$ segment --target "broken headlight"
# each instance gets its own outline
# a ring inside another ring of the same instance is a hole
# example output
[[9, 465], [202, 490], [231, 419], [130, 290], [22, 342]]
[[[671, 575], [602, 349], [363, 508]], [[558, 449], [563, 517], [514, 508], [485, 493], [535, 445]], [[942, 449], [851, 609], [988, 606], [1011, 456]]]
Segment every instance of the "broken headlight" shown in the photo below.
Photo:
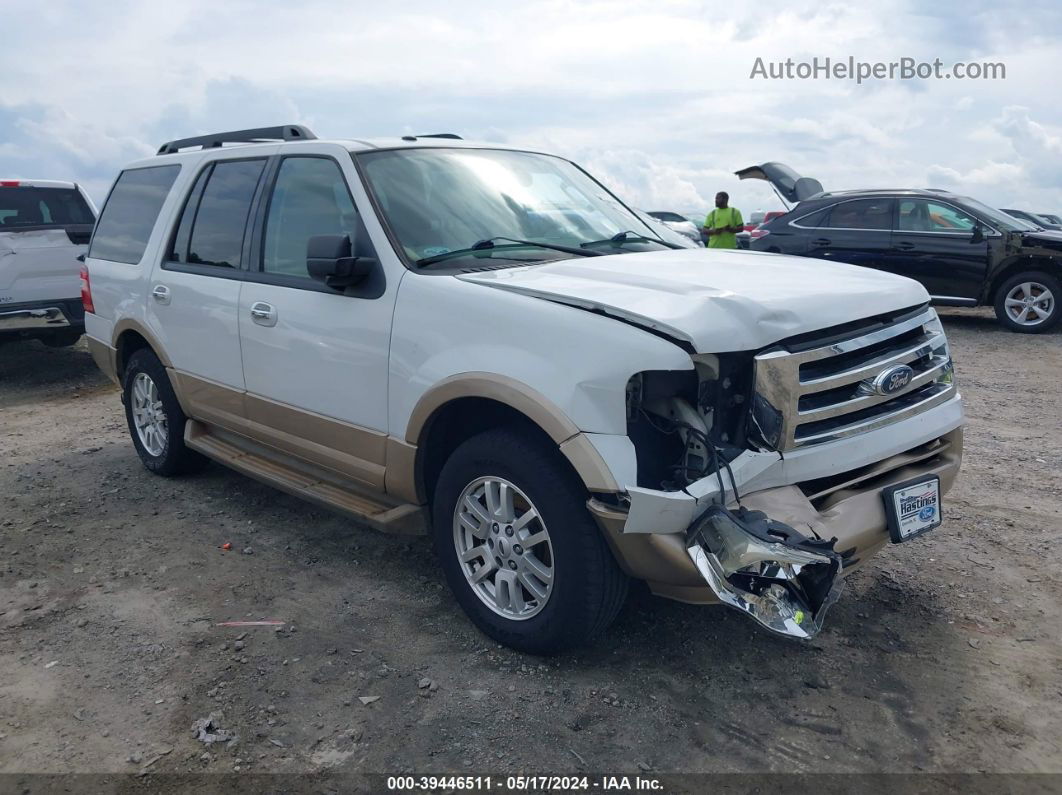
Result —
[[843, 581], [839, 578], [842, 562], [831, 541], [808, 538], [787, 525], [770, 519], [761, 512], [740, 508], [734, 512], [714, 504], [690, 529], [687, 541], [688, 553], [704, 579], [722, 602], [741, 611], [772, 632], [792, 638], [809, 639], [819, 633], [827, 609], [840, 595]]

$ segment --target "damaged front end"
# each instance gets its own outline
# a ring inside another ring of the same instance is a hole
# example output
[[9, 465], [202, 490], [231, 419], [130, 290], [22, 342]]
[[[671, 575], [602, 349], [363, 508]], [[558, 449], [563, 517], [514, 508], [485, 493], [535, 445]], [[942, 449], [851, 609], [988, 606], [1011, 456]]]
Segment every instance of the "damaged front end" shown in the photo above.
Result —
[[810, 639], [820, 631], [827, 609], [840, 596], [842, 559], [831, 540], [809, 537], [759, 511], [739, 507], [731, 512], [725, 506], [731, 496], [741, 506], [731, 462], [746, 448], [770, 449], [749, 411], [751, 403], [751, 363], [740, 356], [694, 356], [695, 373], [641, 373], [628, 384], [628, 428], [638, 454], [639, 486], [690, 494], [697, 480], [716, 479], [719, 487], [707, 509], [687, 529], [686, 550], [698, 572], [720, 601], [741, 611], [775, 634], [798, 639]]
[[720, 601], [741, 611], [772, 632], [791, 638], [810, 639], [820, 632], [827, 609], [840, 597], [843, 581], [839, 576], [842, 566], [841, 556], [834, 550], [834, 541], [808, 538], [787, 525], [770, 519], [762, 512], [739, 508], [733, 512], [719, 505], [712, 505], [690, 529], [687, 536], [687, 551], [698, 570]]

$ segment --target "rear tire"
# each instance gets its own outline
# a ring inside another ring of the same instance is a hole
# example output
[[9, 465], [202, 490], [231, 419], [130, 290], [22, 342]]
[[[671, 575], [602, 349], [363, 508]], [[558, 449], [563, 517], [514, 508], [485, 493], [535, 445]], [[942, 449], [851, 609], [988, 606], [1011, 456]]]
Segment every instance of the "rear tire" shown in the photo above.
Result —
[[187, 418], [181, 409], [165, 369], [158, 357], [150, 349], [140, 349], [133, 353], [126, 367], [123, 380], [123, 398], [128, 427], [135, 448], [145, 467], [156, 475], [169, 476], [199, 471], [207, 465], [209, 459], [185, 446], [183, 437]]
[[74, 345], [82, 338], [82, 332], [60, 332], [52, 335], [40, 338], [40, 341], [46, 346], [52, 348], [59, 348], [70, 347]]
[[1056, 276], [1040, 271], [1028, 271], [1016, 275], [1006, 280], [996, 292], [994, 307], [997, 318], [1004, 327], [1015, 332], [1032, 334], [1045, 332], [1057, 325], [1062, 318], [1062, 310], [1058, 304], [1062, 299], [1062, 286]]
[[587, 494], [556, 449], [518, 428], [501, 428], [483, 432], [460, 445], [443, 466], [434, 494], [432, 529], [435, 547], [448, 582], [459, 604], [477, 627], [494, 640], [515, 649], [534, 654], [551, 654], [582, 644], [601, 633], [614, 619], [627, 595], [628, 579], [618, 566], [606, 542], [586, 508]]

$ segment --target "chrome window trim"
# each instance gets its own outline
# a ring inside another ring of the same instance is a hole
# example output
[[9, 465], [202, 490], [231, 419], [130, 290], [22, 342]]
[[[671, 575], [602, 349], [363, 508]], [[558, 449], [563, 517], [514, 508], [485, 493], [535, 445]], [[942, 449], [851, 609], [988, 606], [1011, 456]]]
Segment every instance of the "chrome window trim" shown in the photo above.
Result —
[[[788, 225], [806, 230], [844, 231], [891, 232], [891, 229], [854, 227], [812, 227], [800, 225], [798, 222], [803, 219], [827, 209], [831, 211], [836, 207], [842, 204], [857, 201], [863, 201], [873, 198], [869, 197], [862, 196], [845, 199], [837, 202], [826, 207], [821, 207], [797, 218], [789, 222]], [[883, 199], [895, 202], [897, 198], [884, 195]]]
[[[928, 230], [910, 230], [852, 227], [815, 227], [802, 225], [797, 222], [827, 209], [831, 210], [843, 203], [868, 199], [870, 197], [855, 197], [836, 202], [825, 207], [820, 207], [793, 220], [788, 222], [789, 226], [808, 231], [820, 230], [824, 231], [865, 232], [884, 232], [908, 234], [925, 234], [963, 236], [967, 236], [973, 232], [943, 232]], [[975, 218], [986, 230], [986, 236], [997, 237], [1002, 237], [1002, 233], [979, 217], [964, 209], [947, 201], [922, 197], [904, 199], [896, 196], [890, 197], [881, 197], [897, 203], [904, 200], [913, 201], [932, 201], [949, 207], [965, 215]]]

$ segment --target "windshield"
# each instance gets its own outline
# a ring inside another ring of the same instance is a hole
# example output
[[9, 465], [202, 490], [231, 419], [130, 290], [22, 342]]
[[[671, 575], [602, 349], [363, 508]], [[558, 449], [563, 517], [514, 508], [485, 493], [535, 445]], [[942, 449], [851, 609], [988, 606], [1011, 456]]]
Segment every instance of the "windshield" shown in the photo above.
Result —
[[[487, 239], [505, 238], [571, 247], [593, 242], [610, 254], [608, 239], [626, 230], [656, 238], [659, 233], [618, 202], [609, 192], [568, 161], [552, 156], [499, 150], [446, 148], [409, 149], [360, 152], [355, 155], [390, 229], [408, 259], [414, 262], [467, 249]], [[515, 251], [507, 246], [498, 264], [564, 258], [574, 254], [530, 247]], [[659, 243], [633, 237], [614, 253], [667, 249]], [[482, 249], [448, 259], [459, 267], [476, 258], [493, 255]]]
[[1008, 231], [1033, 231], [1041, 228], [1036, 225], [1008, 214], [1001, 210], [996, 209], [970, 198], [964, 198], [963, 203], [968, 207], [978, 212], [994, 225]]
[[91, 210], [79, 191], [67, 188], [52, 188], [25, 186], [0, 186], [0, 231], [11, 231], [28, 228], [57, 227], [86, 224], [91, 225], [95, 220]]

